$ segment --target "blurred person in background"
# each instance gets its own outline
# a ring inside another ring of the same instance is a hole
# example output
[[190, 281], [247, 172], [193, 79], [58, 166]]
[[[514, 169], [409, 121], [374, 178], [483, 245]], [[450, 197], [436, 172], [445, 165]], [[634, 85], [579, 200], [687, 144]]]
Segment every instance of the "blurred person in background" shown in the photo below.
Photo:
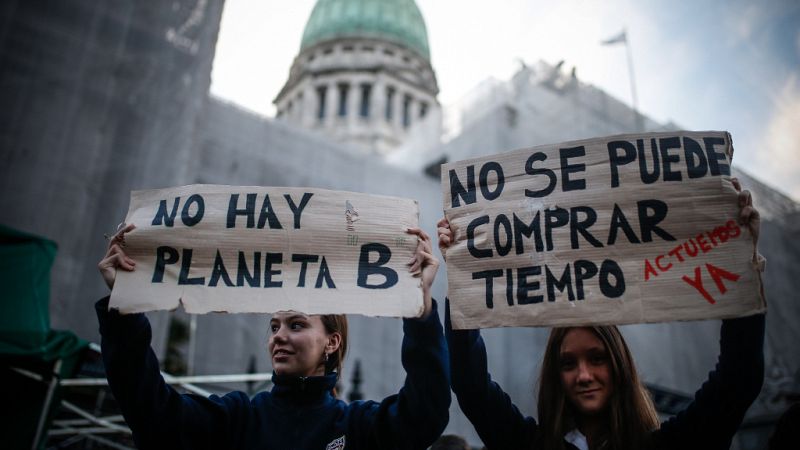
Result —
[[460, 436], [454, 435], [443, 435], [438, 439], [437, 439], [431, 447], [430, 450], [471, 450], [471, 448], [468, 444], [465, 439]]

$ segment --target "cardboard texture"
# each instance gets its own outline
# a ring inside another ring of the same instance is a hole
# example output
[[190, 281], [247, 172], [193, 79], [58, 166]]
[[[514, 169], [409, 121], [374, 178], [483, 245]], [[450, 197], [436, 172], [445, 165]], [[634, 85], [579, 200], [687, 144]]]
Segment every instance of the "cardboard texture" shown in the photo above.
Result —
[[423, 310], [421, 280], [410, 275], [406, 263], [414, 254], [418, 238], [405, 232], [407, 228], [418, 226], [418, 205], [415, 200], [308, 188], [248, 187], [204, 185], [132, 192], [126, 223], [136, 224], [136, 229], [126, 235], [125, 252], [138, 263], [134, 272], [118, 271], [109, 307], [128, 313], [177, 308], [180, 302], [189, 313], [226, 312], [273, 312], [283, 310], [295, 310], [310, 314], [355, 313], [373, 316], [418, 316]]
[[753, 240], [747, 229], [738, 225], [738, 198], [730, 178], [730, 164], [733, 152], [730, 135], [725, 132], [678, 132], [630, 134], [535, 147], [442, 165], [442, 182], [445, 214], [454, 232], [455, 242], [446, 253], [452, 325], [457, 329], [511, 326], [567, 326], [601, 324], [620, 324], [737, 317], [765, 311]]

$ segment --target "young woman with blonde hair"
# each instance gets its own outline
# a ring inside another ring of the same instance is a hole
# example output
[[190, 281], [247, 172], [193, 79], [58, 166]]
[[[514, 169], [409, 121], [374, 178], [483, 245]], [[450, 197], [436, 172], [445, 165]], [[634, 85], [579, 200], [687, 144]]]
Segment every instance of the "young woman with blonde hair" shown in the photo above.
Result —
[[[462, 410], [472, 423], [488, 449], [587, 450], [688, 449], [727, 449], [747, 409], [757, 396], [763, 383], [764, 363], [763, 358], [764, 314], [722, 321], [719, 363], [685, 410], [661, 424], [646, 389], [639, 378], [633, 359], [624, 339], [616, 326], [552, 328], [545, 350], [539, 382], [538, 405], [539, 420], [524, 416], [488, 372], [486, 349], [478, 330], [451, 330], [448, 308], [445, 321], [451, 361], [452, 387]], [[742, 190], [735, 179], [734, 186], [739, 192], [740, 221], [758, 240], [759, 214], [753, 207], [750, 193]], [[439, 245], [443, 255], [453, 240], [453, 233], [445, 218], [438, 223]]]

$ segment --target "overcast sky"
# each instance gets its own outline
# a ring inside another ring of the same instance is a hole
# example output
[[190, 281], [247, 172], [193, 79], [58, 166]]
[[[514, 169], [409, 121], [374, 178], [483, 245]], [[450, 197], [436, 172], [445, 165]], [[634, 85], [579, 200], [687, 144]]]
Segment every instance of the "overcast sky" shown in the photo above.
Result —
[[[695, 130], [730, 130], [736, 150], [733, 164], [800, 201], [800, 0], [729, 1], [645, 0], [417, 0], [427, 25], [433, 63], [441, 91], [438, 99], [446, 108], [481, 81], [491, 77], [507, 80], [519, 66], [519, 59], [531, 63], [541, 59], [553, 63], [563, 60], [566, 68], [576, 67], [579, 78], [630, 104], [631, 98], [624, 46], [600, 46], [599, 41], [626, 29], [632, 49], [640, 110], [658, 121], [672, 120], [684, 128]], [[212, 77], [212, 94], [271, 117], [275, 112], [271, 102], [284, 83], [315, 0], [226, 0]]]

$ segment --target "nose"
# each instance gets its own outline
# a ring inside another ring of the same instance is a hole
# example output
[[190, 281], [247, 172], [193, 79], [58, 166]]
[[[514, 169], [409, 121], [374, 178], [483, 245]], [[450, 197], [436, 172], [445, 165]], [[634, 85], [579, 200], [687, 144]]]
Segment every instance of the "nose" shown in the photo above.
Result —
[[284, 327], [281, 326], [274, 332], [270, 335], [270, 341], [277, 343], [285, 343], [286, 341], [287, 335]]
[[577, 379], [578, 383], [585, 384], [592, 382], [593, 376], [591, 370], [586, 362], [578, 362], [578, 370]]

